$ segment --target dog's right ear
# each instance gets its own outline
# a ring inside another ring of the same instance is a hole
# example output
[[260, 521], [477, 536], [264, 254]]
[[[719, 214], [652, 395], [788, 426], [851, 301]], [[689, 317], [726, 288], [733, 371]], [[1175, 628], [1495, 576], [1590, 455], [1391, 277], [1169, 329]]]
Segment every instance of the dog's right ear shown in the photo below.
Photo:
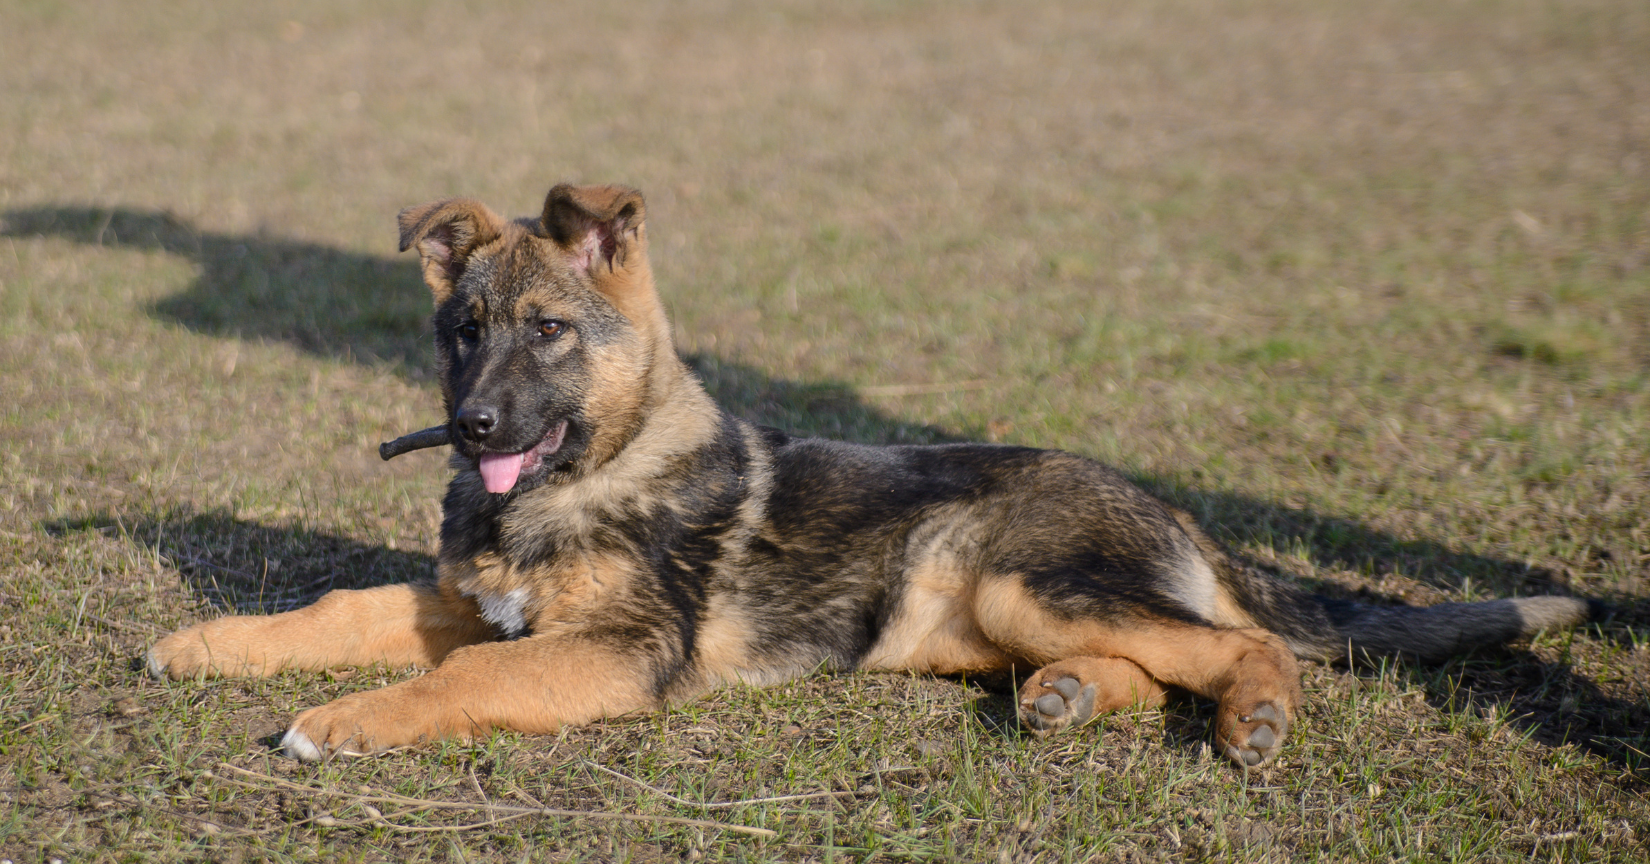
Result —
[[430, 289], [438, 306], [450, 297], [474, 250], [499, 238], [503, 229], [503, 221], [481, 202], [466, 198], [453, 198], [404, 209], [398, 216], [400, 231], [400, 250], [404, 252], [416, 244], [421, 260], [423, 278]]

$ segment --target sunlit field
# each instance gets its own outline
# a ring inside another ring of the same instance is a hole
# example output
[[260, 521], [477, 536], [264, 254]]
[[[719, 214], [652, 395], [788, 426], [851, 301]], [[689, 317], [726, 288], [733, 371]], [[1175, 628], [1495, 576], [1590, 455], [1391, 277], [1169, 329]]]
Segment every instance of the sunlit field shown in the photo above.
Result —
[[[0, 859], [93, 861], [1643, 861], [1650, 833], [1650, 3], [1624, 2], [859, 2], [127, 4], [0, 0]], [[377, 443], [442, 421], [417, 262], [395, 252], [398, 209], [451, 194], [477, 196], [505, 215], [533, 214], [558, 180], [632, 184], [647, 194], [652, 257], [680, 349], [724, 407], [753, 421], [862, 442], [985, 440], [1071, 450], [1114, 464], [1260, 567], [1331, 595], [1394, 604], [1560, 593], [1610, 602], [1606, 621], [1436, 665], [1304, 666], [1305, 710], [1278, 762], [1245, 774], [1208, 748], [1211, 706], [1188, 698], [1041, 742], [1018, 731], [1010, 682], [826, 673], [540, 737], [511, 734], [310, 766], [283, 758], [275, 743], [297, 710], [419, 673], [383, 667], [248, 680], [154, 681], [134, 662], [160, 634], [221, 613], [289, 610], [331, 589], [430, 577], [447, 463], [437, 450], [380, 462]]]

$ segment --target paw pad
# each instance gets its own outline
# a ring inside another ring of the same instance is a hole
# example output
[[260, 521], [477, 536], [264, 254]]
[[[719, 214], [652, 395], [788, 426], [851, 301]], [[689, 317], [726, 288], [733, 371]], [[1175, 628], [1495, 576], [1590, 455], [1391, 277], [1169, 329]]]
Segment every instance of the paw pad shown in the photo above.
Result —
[[1085, 686], [1076, 678], [1068, 676], [1042, 682], [1041, 687], [1049, 691], [1040, 696], [1023, 699], [1020, 712], [1022, 722], [1037, 734], [1047, 735], [1070, 726], [1080, 726], [1094, 716], [1096, 687], [1092, 684]]
[[1248, 713], [1237, 716], [1235, 725], [1224, 749], [1225, 755], [1241, 767], [1256, 767], [1270, 760], [1277, 752], [1282, 739], [1287, 732], [1288, 722], [1285, 712], [1271, 702], [1263, 702]]

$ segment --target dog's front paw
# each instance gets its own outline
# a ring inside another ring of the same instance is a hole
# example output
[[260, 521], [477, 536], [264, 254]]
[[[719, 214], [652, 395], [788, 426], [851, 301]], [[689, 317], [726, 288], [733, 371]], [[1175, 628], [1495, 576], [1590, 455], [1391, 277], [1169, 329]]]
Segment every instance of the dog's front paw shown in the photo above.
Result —
[[181, 629], [161, 639], [144, 655], [149, 673], [159, 678], [183, 679], [205, 675], [232, 676], [264, 676], [278, 671], [278, 664], [272, 664], [267, 647], [258, 638], [264, 619], [247, 616], [228, 616]]
[[1282, 704], [1271, 701], [1263, 701], [1236, 710], [1222, 705], [1218, 715], [1218, 726], [1215, 736], [1216, 742], [1226, 756], [1240, 767], [1257, 767], [1270, 761], [1280, 749], [1289, 727], [1289, 713]]
[[443, 737], [437, 723], [406, 701], [396, 687], [347, 695], [330, 703], [301, 712], [281, 740], [286, 756], [302, 761], [317, 761], [334, 756], [364, 756]]

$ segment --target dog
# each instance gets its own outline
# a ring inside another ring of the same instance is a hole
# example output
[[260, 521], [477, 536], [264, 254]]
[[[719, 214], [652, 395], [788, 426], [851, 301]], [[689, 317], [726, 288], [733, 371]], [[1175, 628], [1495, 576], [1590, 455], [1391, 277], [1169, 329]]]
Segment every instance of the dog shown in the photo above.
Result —
[[1104, 465], [1064, 452], [1000, 445], [871, 446], [798, 437], [723, 413], [676, 353], [648, 260], [644, 196], [630, 187], [556, 185], [539, 215], [506, 222], [477, 200], [456, 198], [410, 208], [399, 214], [401, 251], [415, 248], [434, 304], [433, 331], [447, 421], [408, 446], [451, 443], [454, 475], [445, 494], [436, 581], [330, 592], [309, 607], [270, 616], [225, 616], [166, 635], [146, 655], [156, 676], [249, 676], [377, 663], [429, 667], [429, 673], [383, 689], [354, 693], [298, 714], [282, 741], [287, 754], [302, 761], [361, 754], [504, 727], [532, 734], [676, 703], [728, 682], [770, 685], [824, 668], [948, 673], [1032, 672], [1018, 692], [1019, 719], [1036, 736], [1052, 734], [1129, 705], [1159, 705], [1176, 689], [1215, 701], [1214, 744], [1238, 766], [1264, 765], [1278, 753], [1301, 705], [1297, 657], [1325, 661], [1370, 654], [1439, 658], [1586, 620], [1587, 601], [1555, 596], [1389, 609], [1311, 595], [1235, 559], [1183, 513], [1159, 502]]

